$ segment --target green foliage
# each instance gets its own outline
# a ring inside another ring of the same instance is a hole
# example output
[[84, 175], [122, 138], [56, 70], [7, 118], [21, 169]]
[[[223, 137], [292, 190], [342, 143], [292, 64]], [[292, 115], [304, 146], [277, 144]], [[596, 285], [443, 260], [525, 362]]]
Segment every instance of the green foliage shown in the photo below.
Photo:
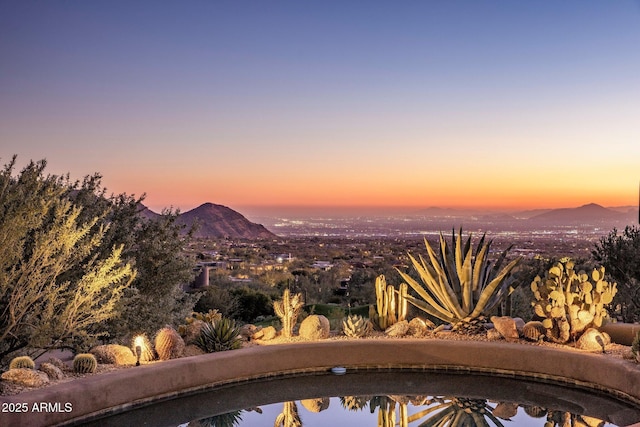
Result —
[[274, 316], [273, 305], [273, 301], [271, 296], [259, 290], [256, 290], [246, 287], [234, 289], [230, 293], [237, 301], [237, 309], [235, 312], [235, 318], [244, 322], [251, 322], [260, 316]]
[[282, 325], [282, 332], [284, 337], [291, 337], [296, 323], [297, 323], [298, 317], [304, 304], [302, 294], [297, 294], [291, 295], [289, 289], [285, 289], [283, 295], [283, 299], [273, 303], [275, 314], [280, 318]]
[[358, 315], [350, 315], [343, 320], [342, 325], [343, 332], [346, 336], [356, 338], [360, 338], [365, 336], [370, 333], [371, 329], [371, 324], [369, 320]]
[[182, 338], [175, 329], [168, 327], [164, 327], [157, 332], [155, 339], [155, 349], [159, 359], [162, 360], [167, 360], [181, 357], [184, 350], [185, 344]]
[[240, 329], [232, 319], [222, 318], [222, 319], [212, 323], [207, 322], [203, 324], [200, 333], [197, 344], [201, 349], [209, 353], [237, 349], [241, 347]]
[[537, 276], [531, 284], [534, 300], [532, 304], [535, 314], [544, 320], [542, 322], [547, 331], [546, 337], [554, 342], [563, 343], [567, 342], [572, 338], [576, 338], [588, 328], [601, 326], [603, 320], [607, 315], [606, 307], [612, 302], [617, 290], [616, 283], [612, 284], [604, 280], [605, 274], [604, 266], [594, 270], [589, 275], [584, 271], [575, 272], [573, 261], [566, 260], [557, 263], [546, 272], [544, 278]]
[[35, 369], [35, 364], [32, 358], [28, 356], [18, 356], [11, 360], [11, 361], [9, 365], [9, 369], [16, 369], [20, 368]]
[[[195, 304], [194, 311], [201, 312], [206, 312], [210, 310], [216, 310], [226, 317], [237, 318], [252, 316], [254, 310], [249, 310], [245, 307], [241, 307], [239, 301], [240, 292], [235, 292], [231, 289], [216, 285], [210, 285], [201, 292], [197, 303]], [[253, 319], [243, 320], [248, 322]], [[266, 304], [266, 306], [270, 308], [270, 304]]]
[[102, 215], [89, 215], [79, 206], [74, 205], [67, 197], [73, 186], [66, 178], [44, 175], [46, 162], [30, 163], [16, 177], [12, 176], [15, 157], [0, 173], [0, 240], [4, 248], [0, 253], [0, 358], [23, 348], [52, 348], [93, 339], [106, 333], [104, 322], [117, 315], [116, 306], [136, 275], [132, 266], [122, 260], [123, 245], [105, 245], [105, 237], [109, 228]]
[[73, 362], [73, 368], [74, 372], [79, 373], [95, 373], [97, 366], [97, 361], [94, 355], [89, 353], [83, 353], [75, 355]]
[[429, 314], [446, 322], [457, 323], [464, 319], [470, 320], [489, 313], [513, 290], [511, 274], [516, 265], [520, 262], [520, 258], [515, 259], [502, 268], [509, 249], [505, 250], [492, 266], [488, 258], [492, 241], [485, 242], [485, 235], [481, 239], [478, 247], [474, 253], [470, 235], [465, 244], [462, 243], [462, 229], [459, 234], [452, 233], [451, 245], [447, 244], [444, 236], [440, 233], [440, 254], [439, 258], [425, 239], [429, 263], [421, 255], [418, 260], [409, 254], [410, 259], [422, 282], [422, 284], [398, 269], [399, 274], [420, 297], [406, 296], [409, 302]]
[[627, 226], [620, 235], [616, 229], [600, 239], [592, 253], [594, 259], [604, 267], [613, 280], [617, 282], [619, 291], [614, 300], [614, 306], [620, 306], [620, 314], [624, 322], [631, 323], [640, 321], [640, 227], [632, 226]]
[[369, 318], [374, 326], [378, 329], [383, 331], [392, 325], [398, 322], [406, 319], [407, 311], [407, 300], [406, 298], [408, 289], [406, 284], [401, 284], [398, 291], [391, 285], [387, 285], [385, 277], [381, 275], [376, 278], [375, 286], [376, 292], [376, 307], [371, 309], [369, 313]]

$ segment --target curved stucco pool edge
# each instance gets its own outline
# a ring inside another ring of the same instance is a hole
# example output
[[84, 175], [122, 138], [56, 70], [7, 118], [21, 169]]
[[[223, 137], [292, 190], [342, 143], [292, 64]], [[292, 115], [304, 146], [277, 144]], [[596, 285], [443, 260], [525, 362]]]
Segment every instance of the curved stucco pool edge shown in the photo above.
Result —
[[[0, 396], [1, 404], [26, 403], [29, 411], [25, 413], [1, 413], [2, 425], [21, 426], [51, 426], [89, 419], [99, 414], [222, 384], [276, 375], [327, 370], [334, 366], [343, 366], [347, 368], [381, 368], [422, 367], [426, 369], [447, 369], [521, 376], [563, 382], [610, 393], [640, 405], [640, 366], [629, 361], [567, 348], [559, 348], [501, 342], [463, 341], [428, 339], [366, 339], [362, 340], [337, 340], [252, 347], [238, 350], [171, 360], [84, 378], [13, 396]], [[31, 408], [41, 402], [57, 404], [62, 410], [67, 402], [73, 407], [71, 412], [34, 412]]]

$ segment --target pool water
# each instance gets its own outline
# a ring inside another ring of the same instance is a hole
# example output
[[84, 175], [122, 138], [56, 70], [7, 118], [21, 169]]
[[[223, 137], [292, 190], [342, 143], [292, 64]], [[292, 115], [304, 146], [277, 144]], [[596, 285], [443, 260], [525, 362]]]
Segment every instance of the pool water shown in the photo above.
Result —
[[404, 369], [365, 369], [348, 371], [345, 375], [334, 375], [329, 372], [297, 374], [242, 381], [213, 387], [126, 408], [122, 411], [98, 418], [82, 425], [104, 427], [130, 425], [154, 427], [255, 426], [281, 426], [285, 427], [338, 426], [346, 425], [391, 427], [416, 426], [428, 427], [505, 426], [583, 427], [626, 426], [640, 422], [640, 405], [611, 394], [574, 384], [562, 384], [548, 380], [484, 374], [465, 371], [447, 372]]

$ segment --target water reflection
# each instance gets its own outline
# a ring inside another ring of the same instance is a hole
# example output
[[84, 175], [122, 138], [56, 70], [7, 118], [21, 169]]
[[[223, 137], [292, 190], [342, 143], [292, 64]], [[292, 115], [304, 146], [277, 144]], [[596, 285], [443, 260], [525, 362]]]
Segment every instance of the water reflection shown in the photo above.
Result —
[[[333, 412], [343, 412], [341, 421], [348, 419], [355, 425], [368, 425], [380, 427], [407, 427], [412, 424], [421, 427], [507, 427], [511, 425], [523, 425], [547, 427], [594, 427], [613, 426], [598, 418], [530, 405], [521, 405], [510, 402], [491, 402], [485, 399], [449, 396], [417, 396], [384, 395], [380, 396], [345, 396], [330, 399], [326, 397], [302, 400], [298, 402], [308, 411], [302, 418], [296, 401], [288, 401], [280, 404], [268, 405], [270, 407], [278, 406], [282, 411], [275, 416], [274, 427], [299, 427], [322, 424], [313, 419], [314, 415], [330, 408], [330, 402], [334, 402]], [[271, 425], [270, 411], [265, 411], [265, 415], [257, 417], [255, 414], [263, 414], [262, 408], [253, 408], [249, 410], [235, 411], [187, 423], [188, 427], [226, 427], [262, 425]], [[377, 415], [377, 423], [363, 423], [359, 412]], [[255, 416], [247, 416], [252, 411]], [[338, 420], [334, 415], [332, 422]]]

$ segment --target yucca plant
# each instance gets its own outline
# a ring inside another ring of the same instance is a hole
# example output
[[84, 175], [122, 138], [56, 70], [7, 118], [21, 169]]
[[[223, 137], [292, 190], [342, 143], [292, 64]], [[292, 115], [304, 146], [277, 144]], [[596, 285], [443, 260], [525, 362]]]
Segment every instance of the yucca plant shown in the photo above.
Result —
[[422, 285], [407, 274], [398, 270], [402, 278], [416, 291], [420, 299], [409, 295], [405, 298], [416, 307], [435, 317], [452, 324], [456, 324], [462, 321], [468, 322], [490, 312], [501, 300], [513, 291], [511, 273], [522, 258], [515, 259], [502, 268], [510, 247], [503, 251], [495, 262], [490, 261], [488, 257], [492, 241], [485, 242], [485, 235], [483, 235], [474, 253], [470, 234], [464, 245], [462, 241], [462, 228], [458, 236], [453, 230], [450, 246], [440, 233], [440, 256], [438, 257], [425, 238], [425, 242], [429, 263], [421, 255], [418, 260], [409, 254], [413, 266], [419, 274]]
[[240, 329], [233, 320], [227, 318], [223, 318], [213, 323], [207, 322], [203, 324], [197, 342], [197, 346], [209, 353], [237, 349], [241, 347]]

